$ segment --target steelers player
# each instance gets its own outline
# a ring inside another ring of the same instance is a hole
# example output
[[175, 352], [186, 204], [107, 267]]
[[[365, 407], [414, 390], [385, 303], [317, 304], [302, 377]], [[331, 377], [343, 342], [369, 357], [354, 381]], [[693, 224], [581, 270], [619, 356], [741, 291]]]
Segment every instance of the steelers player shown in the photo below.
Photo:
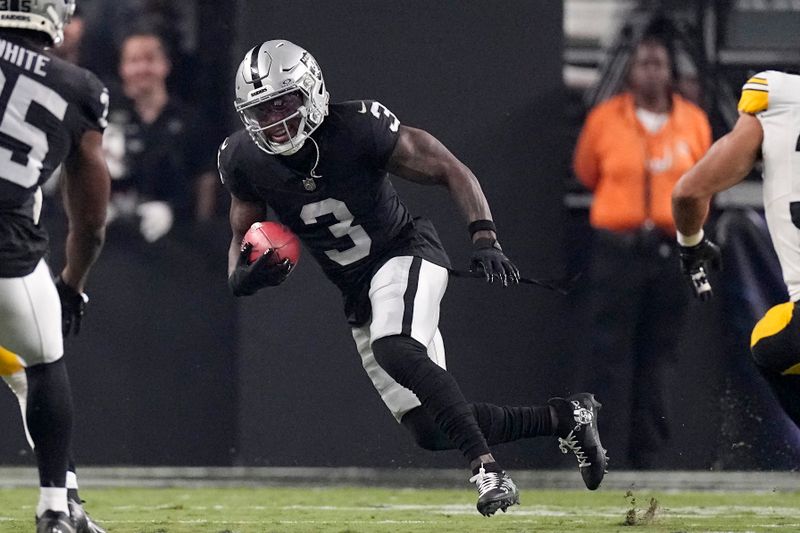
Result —
[[[110, 181], [101, 146], [109, 93], [92, 73], [50, 55], [46, 48], [61, 43], [64, 27], [75, 9], [75, 0], [32, 0], [0, 3], [0, 241], [0, 358], [4, 373], [14, 375], [9, 384], [24, 391], [20, 370], [25, 369], [25, 419], [39, 469], [40, 493], [36, 512], [37, 533], [94, 532], [84, 513], [74, 515], [80, 502], [70, 504], [66, 482], [73, 415], [70, 386], [63, 357], [63, 335], [77, 331], [87, 298], [83, 292], [89, 271], [103, 246]], [[65, 264], [55, 284], [44, 259], [49, 239], [39, 220], [41, 205], [41, 186], [59, 165], [63, 165], [64, 202], [69, 221]]]
[[682, 268], [698, 297], [705, 300], [711, 296], [711, 287], [706, 276], [708, 267], [718, 267], [720, 256], [719, 248], [704, 235], [702, 225], [706, 219], [711, 196], [736, 184], [749, 173], [758, 159], [763, 158], [763, 200], [768, 227], [791, 301], [772, 307], [756, 325], [751, 336], [751, 353], [756, 366], [769, 383], [785, 411], [800, 427], [800, 314], [796, 304], [800, 297], [800, 76], [776, 71], [764, 71], [750, 78], [743, 87], [739, 107], [740, 116], [733, 130], [716, 142], [701, 161], [680, 179], [673, 191], [673, 212], [677, 226]]
[[489, 281], [516, 284], [519, 273], [500, 247], [488, 203], [474, 174], [426, 131], [402, 125], [396, 116], [379, 102], [367, 100], [331, 104], [319, 65], [307, 51], [285, 40], [271, 40], [249, 50], [235, 76], [235, 107], [246, 127], [224, 140], [219, 153], [219, 175], [232, 194], [230, 217], [232, 236], [229, 251], [229, 284], [235, 296], [249, 295], [264, 287], [281, 283], [291, 273], [291, 262], [274, 262], [268, 253], [249, 266], [249, 248], [241, 249], [242, 238], [252, 223], [265, 220], [268, 204], [299, 237], [330, 279], [343, 292], [346, 313], [364, 368], [392, 415], [410, 431], [418, 444], [428, 450], [459, 449], [470, 463], [479, 495], [477, 510], [487, 516], [519, 502], [517, 488], [492, 455], [488, 445], [534, 436], [557, 435], [562, 451], [576, 454], [584, 481], [590, 489], [598, 488], [608, 463], [597, 432], [598, 402], [588, 392], [551, 400], [547, 406], [507, 407], [467, 402], [445, 366], [444, 347], [438, 328], [439, 306], [447, 285], [449, 260], [430, 221], [412, 217], [388, 179], [387, 172], [417, 183], [446, 186], [466, 219], [473, 244], [472, 265]]

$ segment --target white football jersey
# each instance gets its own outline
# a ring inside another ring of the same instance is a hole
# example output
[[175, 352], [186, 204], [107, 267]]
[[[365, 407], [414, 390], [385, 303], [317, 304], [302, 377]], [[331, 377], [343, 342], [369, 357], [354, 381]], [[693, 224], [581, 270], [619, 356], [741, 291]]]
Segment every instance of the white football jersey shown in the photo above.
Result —
[[800, 301], [800, 76], [776, 71], [764, 71], [749, 79], [743, 87], [739, 107], [740, 111], [753, 114], [760, 120], [764, 134], [762, 145], [763, 163], [763, 199], [768, 228], [781, 265], [783, 276], [792, 301]]

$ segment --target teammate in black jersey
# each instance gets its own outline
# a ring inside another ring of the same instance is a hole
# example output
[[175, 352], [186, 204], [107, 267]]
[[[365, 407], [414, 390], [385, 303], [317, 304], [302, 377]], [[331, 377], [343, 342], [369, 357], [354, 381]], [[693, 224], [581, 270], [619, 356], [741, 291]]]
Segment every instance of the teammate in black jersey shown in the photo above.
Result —
[[[101, 146], [109, 95], [97, 78], [85, 70], [47, 54], [46, 47], [60, 43], [64, 26], [74, 10], [74, 0], [34, 0], [0, 3], [0, 77], [0, 271], [0, 366], [5, 371], [24, 368], [27, 381], [26, 414], [27, 428], [35, 446], [41, 489], [36, 511], [37, 532], [92, 532], [103, 531], [84, 514], [75, 490], [70, 501], [66, 482], [73, 414], [70, 387], [63, 359], [63, 335], [78, 331], [87, 298], [83, 292], [88, 273], [102, 246], [110, 181]], [[66, 250], [66, 264], [54, 284], [43, 257], [47, 249], [47, 234], [38, 222], [41, 205], [41, 185], [62, 163], [66, 210], [70, 221]]]
[[489, 445], [540, 435], [559, 435], [562, 450], [575, 452], [587, 488], [596, 489], [603, 477], [607, 461], [596, 427], [598, 404], [590, 393], [549, 400], [549, 405], [536, 407], [507, 407], [467, 402], [445, 367], [443, 343], [438, 330], [439, 305], [448, 281], [449, 260], [430, 221], [412, 217], [388, 180], [387, 172], [415, 182], [446, 186], [469, 223], [473, 244], [471, 267], [483, 273], [489, 282], [516, 283], [520, 274], [498, 244], [490, 210], [476, 177], [435, 138], [421, 130], [405, 126], [385, 107], [376, 101], [357, 101], [331, 105], [319, 66], [308, 52], [287, 41], [273, 40], [249, 50], [236, 73], [236, 108], [246, 127], [225, 140], [219, 151], [219, 174], [233, 196], [230, 217], [233, 235], [229, 251], [229, 283], [235, 296], [249, 295], [263, 287], [280, 283], [291, 273], [291, 262], [272, 264], [268, 255], [248, 266], [249, 249], [241, 250], [241, 239], [252, 223], [265, 219], [268, 204], [300, 238], [345, 298], [345, 310], [365, 369], [390, 411], [412, 434], [421, 447], [434, 450], [458, 448], [469, 460], [479, 492], [478, 511], [489, 516], [518, 502], [517, 488], [489, 451]]

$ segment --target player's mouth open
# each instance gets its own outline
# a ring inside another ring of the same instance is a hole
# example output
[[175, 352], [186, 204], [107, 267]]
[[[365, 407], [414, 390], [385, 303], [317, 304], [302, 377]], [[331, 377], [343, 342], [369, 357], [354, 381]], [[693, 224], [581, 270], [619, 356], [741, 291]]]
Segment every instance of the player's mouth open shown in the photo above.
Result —
[[287, 142], [290, 138], [288, 131], [284, 127], [280, 127], [268, 133], [269, 138], [272, 142], [281, 143]]

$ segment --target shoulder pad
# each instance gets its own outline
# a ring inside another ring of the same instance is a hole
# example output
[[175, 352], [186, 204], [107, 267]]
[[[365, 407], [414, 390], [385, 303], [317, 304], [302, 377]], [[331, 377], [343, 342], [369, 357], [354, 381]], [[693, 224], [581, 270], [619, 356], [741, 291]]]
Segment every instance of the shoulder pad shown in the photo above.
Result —
[[769, 90], [768, 77], [766, 72], [761, 72], [748, 80], [743, 86], [740, 99], [738, 105], [738, 110], [745, 113], [754, 114], [766, 110], [769, 102]]

